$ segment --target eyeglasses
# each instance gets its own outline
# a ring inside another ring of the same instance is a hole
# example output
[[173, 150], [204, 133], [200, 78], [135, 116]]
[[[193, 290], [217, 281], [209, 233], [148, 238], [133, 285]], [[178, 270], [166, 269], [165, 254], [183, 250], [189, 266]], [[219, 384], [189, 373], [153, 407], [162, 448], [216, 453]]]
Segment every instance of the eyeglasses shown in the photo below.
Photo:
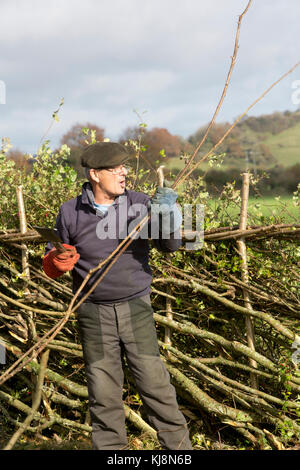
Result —
[[128, 165], [120, 165], [120, 166], [112, 168], [103, 168], [103, 170], [106, 170], [112, 173], [113, 174], [118, 175], [122, 173], [124, 171], [129, 172], [132, 168]]

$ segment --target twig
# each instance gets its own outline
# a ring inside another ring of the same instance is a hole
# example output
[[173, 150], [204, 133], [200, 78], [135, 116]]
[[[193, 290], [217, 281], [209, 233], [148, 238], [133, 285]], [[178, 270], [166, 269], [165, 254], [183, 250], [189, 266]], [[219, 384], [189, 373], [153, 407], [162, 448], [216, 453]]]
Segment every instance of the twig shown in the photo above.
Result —
[[292, 73], [300, 64], [300, 60], [290, 69], [285, 73], [269, 87], [241, 114], [234, 122], [231, 127], [227, 130], [220, 140], [212, 147], [210, 151], [205, 154], [189, 171], [184, 173], [178, 180], [177, 178], [176, 185], [174, 182], [173, 189], [174, 189], [181, 183], [190, 176], [191, 173], [206, 159], [220, 146], [225, 139], [231, 132], [238, 123], [257, 103], [263, 99], [266, 94], [288, 75]]
[[186, 172], [191, 165], [197, 154], [204, 143], [209, 133], [209, 132], [213, 125], [225, 98], [230, 79], [236, 62], [236, 59], [239, 46], [238, 42], [240, 33], [241, 24], [243, 17], [247, 12], [253, 0], [249, 0], [248, 4], [243, 12], [239, 17], [236, 33], [235, 40], [234, 49], [229, 70], [225, 84], [221, 97], [216, 109], [209, 125], [201, 141], [197, 146], [187, 164], [185, 168], [180, 172], [175, 181], [173, 187], [174, 189], [178, 185], [182, 177]]
[[29, 425], [34, 418], [35, 414], [37, 411], [40, 405], [42, 394], [42, 388], [44, 380], [47, 364], [49, 356], [49, 350], [47, 349], [42, 355], [40, 363], [40, 368], [38, 376], [37, 384], [36, 389], [36, 393], [33, 401], [31, 414], [27, 416], [24, 422], [14, 434], [11, 438], [8, 443], [3, 450], [11, 450], [14, 446], [20, 437], [26, 430]]

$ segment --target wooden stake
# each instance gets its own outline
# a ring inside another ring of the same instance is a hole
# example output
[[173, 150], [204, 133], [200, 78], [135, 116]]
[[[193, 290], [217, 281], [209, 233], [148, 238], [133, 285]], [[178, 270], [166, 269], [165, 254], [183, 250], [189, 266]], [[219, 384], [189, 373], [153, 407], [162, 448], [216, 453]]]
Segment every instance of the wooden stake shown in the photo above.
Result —
[[[166, 300], [166, 318], [170, 320], [173, 320], [172, 306], [172, 303], [171, 299], [167, 297]], [[163, 165], [158, 168], [157, 172], [158, 178], [158, 185], [161, 187], [165, 186], [164, 185], [164, 175], [163, 170], [164, 166]], [[165, 336], [164, 341], [167, 345], [171, 346], [172, 345], [171, 336], [171, 329], [167, 327], [165, 329]], [[167, 294], [171, 294], [171, 289], [168, 285], [167, 290]], [[170, 258], [170, 254], [166, 254], [167, 258], [171, 262]], [[169, 356], [171, 352], [167, 351], [167, 355]]]
[[[171, 302], [172, 302], [170, 298], [166, 298], [166, 318], [170, 320], [173, 320], [172, 306]], [[171, 336], [171, 332], [170, 328], [166, 327], [165, 330], [165, 337], [164, 342], [169, 346], [173, 345], [172, 344]], [[170, 288], [168, 285], [167, 289], [167, 293], [170, 294], [171, 293]], [[169, 351], [167, 351], [167, 355], [169, 355]]]
[[[241, 193], [241, 209], [239, 229], [242, 230], [246, 230], [247, 226], [247, 213], [248, 209], [249, 187], [249, 172], [243, 174], [243, 181]], [[242, 262], [241, 267], [242, 265], [242, 281], [246, 284], [248, 284], [249, 278], [248, 274], [247, 253], [246, 245], [244, 237], [241, 237], [237, 242], [238, 249], [241, 257]], [[255, 340], [253, 320], [251, 317], [246, 317], [246, 324], [247, 342], [249, 347], [255, 352]], [[251, 305], [249, 292], [247, 288], [243, 286], [242, 291], [243, 289], [244, 306], [250, 310], [253, 310]], [[252, 387], [258, 389], [258, 384], [257, 375], [250, 373], [250, 382]], [[256, 361], [250, 358], [248, 363], [253, 367], [257, 368], [257, 364]]]
[[[18, 186], [16, 191], [17, 197], [18, 208], [19, 216], [20, 230], [21, 234], [25, 234], [27, 231], [27, 225], [25, 209], [23, 197], [23, 188], [21, 184], [20, 186]], [[22, 244], [22, 264], [23, 272], [28, 279], [30, 278], [29, 261], [28, 249], [26, 244]]]
[[[20, 230], [21, 234], [25, 234], [27, 231], [27, 225], [25, 208], [23, 194], [23, 186], [19, 185], [16, 190], [19, 218]], [[29, 255], [27, 246], [24, 242], [21, 246], [21, 250], [22, 268], [23, 273], [28, 280], [30, 280]], [[36, 327], [34, 321], [34, 312], [30, 310], [26, 312], [26, 320], [29, 332], [32, 340], [36, 341], [37, 337]], [[37, 387], [37, 377], [31, 372], [31, 380], [34, 386]], [[24, 289], [26, 294], [30, 294], [29, 288], [27, 282]], [[34, 358], [33, 361], [38, 362], [36, 358]], [[34, 404], [34, 394], [32, 398]], [[22, 428], [20, 428], [19, 431], [20, 433]]]

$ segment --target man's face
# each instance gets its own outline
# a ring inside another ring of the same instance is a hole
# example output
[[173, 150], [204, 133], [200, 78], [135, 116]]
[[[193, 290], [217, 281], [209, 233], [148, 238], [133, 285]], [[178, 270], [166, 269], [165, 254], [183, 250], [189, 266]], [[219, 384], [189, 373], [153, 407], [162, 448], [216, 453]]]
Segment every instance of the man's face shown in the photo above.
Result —
[[108, 195], [114, 197], [120, 196], [124, 193], [126, 184], [125, 181], [128, 171], [128, 169], [124, 165], [120, 165], [117, 167], [109, 169], [92, 170], [102, 191]]

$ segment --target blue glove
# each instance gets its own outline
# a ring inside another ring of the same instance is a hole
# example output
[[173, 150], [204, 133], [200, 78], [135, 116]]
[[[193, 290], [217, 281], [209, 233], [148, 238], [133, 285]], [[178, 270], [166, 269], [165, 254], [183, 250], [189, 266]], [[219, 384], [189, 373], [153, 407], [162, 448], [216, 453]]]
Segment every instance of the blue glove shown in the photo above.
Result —
[[152, 218], [157, 220], [161, 213], [161, 217], [159, 225], [159, 231], [167, 236], [179, 229], [181, 225], [182, 221], [182, 216], [178, 206], [177, 206], [176, 202], [178, 195], [172, 188], [158, 187], [151, 201], [151, 212]]
[[151, 204], [160, 205], [166, 204], [170, 206], [173, 206], [176, 202], [178, 196], [176, 192], [173, 189], [164, 187], [158, 187], [152, 199], [152, 200]]

